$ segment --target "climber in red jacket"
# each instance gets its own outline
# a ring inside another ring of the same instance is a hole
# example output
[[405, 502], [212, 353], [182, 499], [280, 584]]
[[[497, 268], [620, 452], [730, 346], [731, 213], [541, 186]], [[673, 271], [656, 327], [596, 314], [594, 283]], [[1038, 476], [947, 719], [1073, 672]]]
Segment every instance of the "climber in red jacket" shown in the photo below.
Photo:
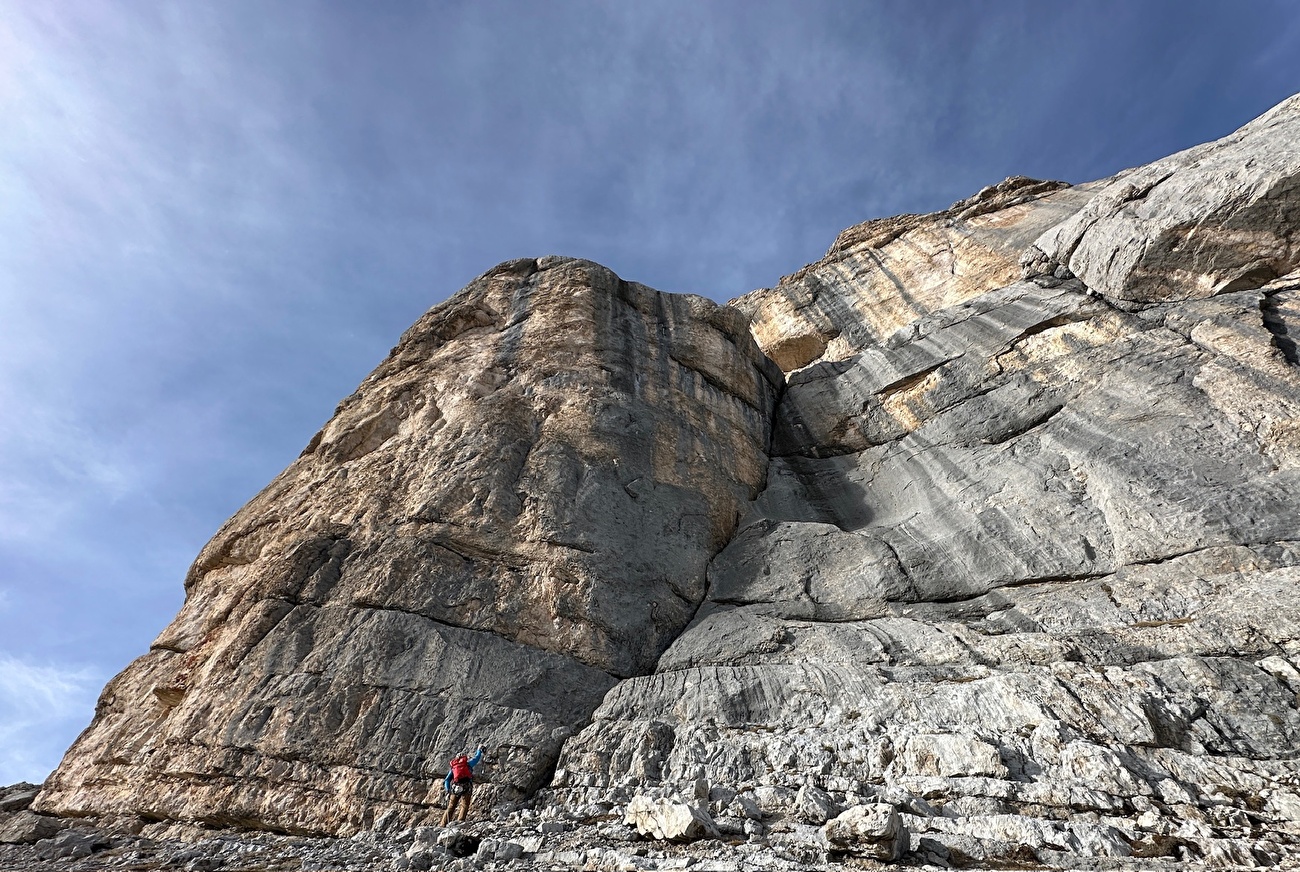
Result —
[[480, 745], [472, 759], [463, 753], [450, 760], [450, 769], [444, 780], [444, 789], [448, 798], [446, 808], [441, 820], [441, 825], [446, 826], [459, 806], [459, 820], [464, 821], [468, 813], [473, 791], [473, 769], [482, 759], [485, 749]]

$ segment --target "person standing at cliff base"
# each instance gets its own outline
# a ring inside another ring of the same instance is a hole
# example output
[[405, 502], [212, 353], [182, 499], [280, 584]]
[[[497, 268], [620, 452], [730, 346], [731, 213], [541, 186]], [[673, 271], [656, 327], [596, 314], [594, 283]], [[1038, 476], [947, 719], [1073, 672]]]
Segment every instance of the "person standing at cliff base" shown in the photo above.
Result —
[[473, 769], [482, 759], [485, 749], [480, 745], [472, 758], [464, 754], [454, 757], [450, 762], [450, 768], [444, 780], [444, 790], [447, 796], [447, 805], [441, 820], [443, 826], [447, 825], [459, 807], [459, 820], [464, 821], [467, 816], [472, 798], [473, 788]]

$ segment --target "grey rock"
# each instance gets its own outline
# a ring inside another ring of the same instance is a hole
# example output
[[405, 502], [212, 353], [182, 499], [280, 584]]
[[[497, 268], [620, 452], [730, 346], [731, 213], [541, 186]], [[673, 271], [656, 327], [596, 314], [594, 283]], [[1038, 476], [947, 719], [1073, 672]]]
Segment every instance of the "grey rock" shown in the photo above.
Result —
[[438, 845], [454, 858], [464, 858], [472, 856], [477, 852], [481, 841], [480, 837], [471, 833], [454, 830], [446, 830], [439, 838]]
[[[445, 829], [441, 827], [426, 827], [415, 828], [411, 833], [411, 842], [415, 844], [426, 845], [436, 845], [440, 836]], [[399, 836], [398, 842], [404, 841]]]
[[551, 258], [503, 263], [424, 315], [336, 413], [295, 462], [219, 530], [188, 573], [185, 606], [148, 653], [114, 681], [92, 725], [47, 784], [37, 807], [62, 814], [138, 814], [232, 825], [347, 834], [389, 819], [397, 828], [436, 821], [431, 803], [450, 755], [483, 742], [491, 754], [475, 797], [477, 805], [521, 798], [541, 786], [566, 736], [582, 724], [617, 677], [647, 671], [694, 613], [705, 591], [707, 562], [729, 540], [738, 516], [765, 481], [770, 414], [782, 375], [755, 347], [742, 314], [697, 297], [660, 294], [587, 261]]
[[507, 862], [519, 859], [523, 856], [524, 850], [521, 844], [511, 841], [504, 841], [499, 844], [495, 853], [495, 860], [503, 862]]
[[793, 809], [798, 792], [787, 787], [779, 786], [763, 786], [755, 789], [749, 794], [749, 798], [765, 813], [784, 813]]
[[638, 840], [638, 835], [635, 830], [620, 822], [621, 823], [605, 823], [597, 827], [597, 834], [605, 843], [616, 844], [628, 842], [634, 842]]
[[56, 818], [24, 810], [10, 815], [6, 819], [0, 820], [0, 844], [28, 844], [52, 837], [65, 827], [65, 823]]
[[1300, 197], [1300, 96], [1291, 98], [1223, 140], [1193, 148], [1147, 166], [1120, 174], [1100, 189], [1078, 214], [1044, 234], [1034, 245], [1045, 257], [1041, 268], [1033, 256], [1027, 259], [1033, 270], [1064, 264], [1090, 287], [1115, 300], [1146, 303], [1207, 297], [1242, 288], [1256, 287], [1300, 265], [1300, 245], [1292, 232]]
[[[1113, 178], [1074, 187], [1015, 176], [939, 213], [873, 220], [844, 231], [822, 260], [724, 307], [635, 286], [592, 263], [556, 257], [504, 263], [422, 318], [285, 472], [218, 531], [190, 571], [185, 608], [148, 653], [106, 687], [96, 718], [33, 804], [38, 811], [335, 834], [374, 830], [339, 854], [341, 864], [436, 862], [453, 868], [525, 862], [642, 869], [703, 858], [717, 833], [751, 841], [726, 848], [744, 869], [823, 863], [822, 851], [891, 861], [914, 834], [920, 863], [1113, 868], [1164, 857], [1191, 866], [1266, 864], [1300, 852], [1300, 535], [1300, 96], [1230, 136]], [[482, 740], [489, 749], [467, 825], [433, 832], [447, 756]], [[204, 844], [208, 831], [152, 823], [134, 831]], [[632, 828], [673, 846], [630, 843]]]
[[[668, 783], [688, 777], [703, 763], [710, 779], [797, 788], [809, 773], [856, 782], [934, 823], [935, 855], [1065, 865], [1125, 852], [1113, 821], [1149, 795], [1153, 822], [1182, 823], [1230, 808], [1296, 840], [1300, 813], [1285, 782], [1298, 772], [1286, 748], [1300, 736], [1293, 700], [1300, 671], [1296, 478], [1300, 380], [1292, 337], [1300, 279], [1287, 259], [1242, 280], [1212, 248], [1227, 237], [1208, 228], [1202, 268], [1220, 293], [1205, 298], [1203, 277], [1171, 271], [1187, 292], [1151, 291], [1146, 302], [1097, 280], [1085, 262], [1047, 264], [1051, 287], [1011, 280], [979, 286], [980, 260], [968, 248], [949, 269], [967, 275], [955, 301], [937, 302], [923, 263], [895, 273], [913, 302], [902, 308], [879, 281], [879, 264], [898, 264], [895, 248], [946, 232], [911, 220], [899, 235], [845, 246], [780, 286], [736, 303], [753, 314], [760, 345], [790, 354], [766, 488], [708, 571], [710, 590], [694, 621], [660, 659], [656, 675], [628, 679], [615, 687], [563, 753], [571, 768], [651, 772]], [[1204, 172], [1206, 190], [1222, 187], [1225, 162], [1277, 162], [1294, 150], [1286, 130], [1300, 108], [1292, 99], [1262, 124], [1210, 148], [1216, 162], [1180, 164], [1179, 173]], [[1070, 222], [1110, 181], [1042, 195], [984, 240], [1013, 227]], [[1192, 853], [1242, 859], [1242, 851], [1205, 824]], [[1297, 239], [1293, 207], [1260, 233]], [[1067, 829], [1039, 824], [1085, 810], [1097, 817]], [[791, 364], [801, 343], [821, 350]]]
[[0, 788], [0, 813], [9, 813], [23, 810], [29, 807], [39, 792], [41, 786], [24, 782]]
[[66, 830], [48, 838], [44, 839], [36, 843], [34, 853], [39, 859], [52, 860], [68, 859], [73, 860], [88, 857], [97, 850], [107, 846], [107, 842], [100, 834], [71, 830]]
[[401, 868], [420, 870], [427, 870], [433, 867], [437, 857], [433, 852], [422, 846], [411, 849], [403, 855], [406, 862]]
[[[733, 801], [737, 795], [737, 791], [723, 785], [712, 785], [709, 790], [707, 798], [713, 803], [725, 806]], [[1296, 677], [1300, 680], [1300, 674]]]
[[972, 737], [949, 734], [936, 735], [920, 734], [908, 737], [899, 753], [895, 758], [895, 766], [910, 773], [948, 777], [983, 776], [1002, 778], [1008, 776], [1008, 770], [1001, 760], [997, 748]]
[[748, 796], [742, 795], [735, 796], [730, 807], [737, 816], [748, 820], [759, 821], [762, 819], [762, 811], [757, 802]]
[[580, 868], [585, 865], [587, 858], [587, 853], [579, 850], [571, 850], [569, 851], [558, 851], [553, 854], [551, 861], [563, 867], [574, 868]]
[[740, 836], [746, 834], [745, 829], [746, 820], [744, 818], [730, 815], [725, 810], [721, 813], [711, 815], [719, 834], [723, 836]]
[[826, 792], [810, 785], [804, 785], [799, 791], [795, 800], [795, 807], [800, 817], [810, 824], [821, 825], [840, 814], [844, 810]]

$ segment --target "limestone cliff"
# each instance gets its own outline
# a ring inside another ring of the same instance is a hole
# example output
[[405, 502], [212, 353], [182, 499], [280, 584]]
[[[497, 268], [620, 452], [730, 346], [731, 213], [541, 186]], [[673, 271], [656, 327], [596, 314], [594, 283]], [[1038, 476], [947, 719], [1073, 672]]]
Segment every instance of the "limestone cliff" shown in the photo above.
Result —
[[93, 722], [47, 786], [40, 806], [74, 814], [106, 812], [312, 832], [354, 832], [390, 815], [402, 820], [434, 818], [448, 755], [480, 741], [493, 750], [492, 795], [516, 797], [543, 785], [565, 737], [582, 726], [617, 678], [648, 672], [693, 615], [704, 594], [706, 562], [730, 539], [738, 518], [765, 485], [770, 414], [780, 372], [758, 353], [741, 314], [700, 298], [660, 294], [581, 260], [547, 258], [502, 264], [420, 319], [290, 466], [218, 531], [189, 571], [183, 610], [144, 655], [105, 688]]
[[209, 821], [292, 831], [338, 832], [428, 821], [447, 755], [478, 739], [490, 747], [490, 801], [529, 796], [589, 814], [677, 795], [697, 800], [720, 831], [839, 851], [843, 841], [808, 834], [838, 808], [884, 803], [900, 811], [915, 856], [936, 863], [1051, 863], [1167, 855], [1209, 864], [1266, 864], [1300, 847], [1300, 357], [1300, 96], [1226, 138], [1086, 186], [1011, 178], [939, 213], [872, 221], [844, 232], [821, 261], [724, 307], [627, 283], [591, 262], [554, 258], [503, 263], [424, 316], [287, 470], [228, 522], [194, 563], [182, 612], [145, 655], [107, 686], [94, 719], [37, 800], [44, 811]]

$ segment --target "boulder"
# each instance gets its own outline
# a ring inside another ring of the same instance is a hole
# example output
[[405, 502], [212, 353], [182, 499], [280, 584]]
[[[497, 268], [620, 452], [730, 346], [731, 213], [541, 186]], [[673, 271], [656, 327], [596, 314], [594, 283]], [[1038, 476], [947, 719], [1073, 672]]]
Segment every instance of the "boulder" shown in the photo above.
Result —
[[808, 823], [820, 826], [840, 814], [843, 810], [832, 798], [828, 793], [812, 785], [804, 785], [799, 791], [795, 799], [795, 808], [799, 816]]
[[826, 843], [832, 852], [846, 853], [892, 863], [909, 850], [909, 833], [897, 811], [889, 804], [877, 804], [853, 806], [825, 824], [821, 831]]
[[67, 825], [60, 819], [24, 810], [11, 815], [0, 821], [0, 843], [13, 844], [29, 844], [54, 836]]
[[525, 852], [522, 844], [509, 840], [500, 842], [495, 852], [494, 857], [498, 862], [508, 862], [520, 859]]
[[718, 830], [707, 811], [687, 803], [668, 799], [656, 799], [643, 795], [637, 795], [628, 803], [625, 816], [625, 825], [634, 826], [641, 835], [660, 840], [683, 842], [718, 836]]
[[750, 795], [737, 794], [727, 808], [733, 815], [742, 819], [756, 821], [761, 821], [763, 812], [759, 805]]
[[28, 808], [36, 797], [40, 790], [40, 786], [24, 782], [0, 788], [0, 813], [5, 813], [18, 811]]
[[441, 831], [437, 836], [436, 844], [452, 856], [458, 858], [465, 858], [473, 855], [478, 851], [481, 840], [479, 836], [454, 828], [449, 828]]
[[108, 846], [108, 840], [99, 834], [69, 829], [36, 843], [34, 853], [38, 858], [48, 860], [72, 860], [87, 857], [96, 851]]

